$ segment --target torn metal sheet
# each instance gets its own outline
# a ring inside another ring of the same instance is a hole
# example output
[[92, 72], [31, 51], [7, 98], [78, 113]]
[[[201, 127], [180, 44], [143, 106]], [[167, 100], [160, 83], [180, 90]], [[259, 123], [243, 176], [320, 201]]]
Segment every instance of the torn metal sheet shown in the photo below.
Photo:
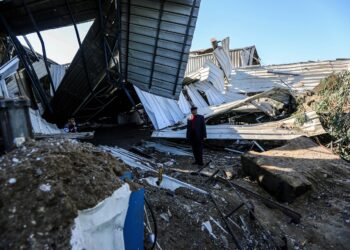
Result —
[[228, 87], [228, 92], [241, 93], [253, 93], [262, 92], [277, 87], [288, 87], [297, 92], [297, 93], [301, 93], [312, 90], [319, 84], [322, 79], [334, 72], [339, 72], [343, 70], [347, 70], [350, 66], [350, 60], [344, 60], [333, 60], [313, 62], [305, 62], [297, 63], [262, 66], [252, 66], [244, 68], [235, 69], [232, 73], [231, 77], [231, 81]]
[[[103, 24], [100, 23], [100, 18], [96, 18], [89, 30], [79, 49], [64, 76], [51, 102], [53, 108], [55, 112], [54, 116], [48, 118], [62, 124], [69, 118], [74, 117], [78, 120], [85, 121], [90, 119], [103, 110], [116, 97], [115, 92], [115, 87], [116, 81], [111, 82], [105, 79], [112, 75], [116, 77], [117, 73], [113, 68], [112, 59], [119, 53], [117, 44], [119, 37], [120, 27], [115, 23], [117, 12], [116, 0], [104, 2], [101, 12], [103, 16]], [[101, 25], [105, 27], [102, 30]], [[104, 49], [102, 43], [106, 46]]]
[[60, 129], [54, 124], [49, 123], [44, 120], [41, 116], [39, 112], [39, 111], [31, 109], [30, 110], [30, 118], [32, 125], [34, 135], [35, 134], [42, 135], [57, 134], [64, 133], [63, 130]]
[[[155, 164], [155, 163], [146, 158], [142, 157], [127, 150], [118, 147], [100, 146], [101, 149], [111, 154], [115, 157], [122, 160], [124, 163], [133, 168], [137, 168], [145, 171], [149, 171], [158, 174], [158, 171], [151, 166]], [[187, 188], [191, 190], [205, 194], [207, 194], [207, 192], [201, 189], [184, 182], [176, 179], [172, 177], [166, 175], [162, 175], [163, 181], [165, 180], [169, 183], [171, 183], [178, 186], [178, 187], [182, 187]], [[149, 180], [153, 181], [152, 179]]]
[[[72, 21], [70, 17], [70, 13], [65, 4], [65, 0], [57, 0], [53, 1], [1, 1], [1, 6], [0, 13], [8, 22], [11, 27], [16, 33], [16, 35], [25, 34], [36, 32], [36, 28], [33, 25], [29, 16], [25, 9], [24, 3], [26, 3], [27, 7], [35, 18], [37, 26], [40, 31], [44, 30], [57, 28], [72, 25]], [[71, 2], [71, 10], [74, 14], [76, 23], [93, 20], [98, 14], [98, 9], [95, 1], [77, 0]], [[6, 33], [3, 27], [0, 27], [0, 33]]]
[[158, 129], [164, 128], [175, 124], [182, 120], [184, 116], [176, 100], [167, 98], [160, 96], [155, 95], [144, 91], [135, 86], [136, 93], [137, 93], [154, 127]]
[[[306, 122], [302, 125], [297, 125], [296, 122], [297, 118], [296, 116], [279, 121], [250, 125], [230, 125], [226, 124], [216, 125], [207, 125], [207, 139], [213, 139], [246, 140], [290, 140], [302, 136], [314, 136], [327, 133], [323, 128], [318, 116], [315, 111], [305, 113]], [[153, 132], [151, 137], [162, 138], [179, 138], [183, 139], [186, 138], [186, 129], [174, 130], [169, 128], [162, 130]]]
[[[58, 88], [64, 76], [66, 71], [66, 67], [63, 65], [56, 65], [54, 64], [50, 66], [50, 72], [53, 82], [53, 84], [56, 91]], [[52, 94], [53, 96], [53, 93]]]
[[50, 138], [54, 138], [59, 139], [57, 138], [74, 139], [92, 139], [94, 136], [94, 132], [83, 132], [71, 133], [67, 133], [60, 129], [54, 124], [46, 122], [41, 116], [39, 111], [37, 110], [29, 109], [30, 118], [32, 126], [34, 137], [34, 138], [39, 139]]
[[[210, 82], [198, 82], [184, 87], [184, 91], [186, 91], [193, 105], [198, 107], [198, 113], [202, 115], [207, 119], [238, 109], [251, 110], [251, 107], [246, 106], [252, 104], [256, 107], [255, 108], [271, 116], [274, 115], [275, 110], [270, 105], [263, 103], [259, 103], [255, 100], [268, 97], [274, 99], [274, 96], [289, 95], [290, 93], [287, 88], [277, 88], [249, 97], [236, 93], [221, 94]], [[162, 129], [173, 125], [182, 123], [183, 125], [187, 123], [186, 117], [189, 113], [189, 104], [183, 95], [180, 103], [174, 100], [154, 95], [143, 91], [135, 87], [137, 93], [151, 121], [156, 130]], [[200, 92], [204, 93], [209, 103], [209, 105], [200, 93]], [[187, 114], [182, 111], [187, 109]]]
[[206, 229], [210, 235], [211, 236], [215, 239], [217, 240], [218, 239], [214, 233], [213, 232], [212, 227], [210, 221], [206, 221], [202, 223], [202, 230]]
[[160, 152], [167, 153], [180, 156], [192, 156], [192, 153], [186, 151], [180, 148], [172, 146], [166, 145], [160, 142], [155, 142], [145, 141], [143, 144], [144, 147], [149, 148], [153, 148], [158, 151]]
[[[198, 108], [198, 113], [203, 115], [207, 119], [221, 115], [251, 103], [251, 102], [260, 98], [265, 98], [267, 97], [273, 99], [275, 94], [280, 94], [285, 93], [283, 94], [289, 95], [290, 93], [288, 89], [284, 88], [276, 88], [269, 90], [244, 99], [242, 100], [234, 101], [227, 103], [215, 106], [213, 106], [202, 108]], [[181, 122], [186, 125], [186, 119], [185, 119]], [[264, 112], [265, 110], [266, 109], [261, 110]]]
[[224, 103], [226, 100], [225, 96], [210, 83], [208, 82], [199, 82], [194, 84], [193, 83], [194, 88], [198, 91], [200, 91], [204, 92], [210, 105], [218, 105]]
[[182, 91], [180, 94], [180, 96], [178, 102], [179, 107], [183, 114], [189, 114], [190, 112], [190, 107], [191, 107], [189, 103], [185, 97]]
[[0, 97], [10, 97], [9, 92], [7, 88], [6, 82], [5, 80], [9, 77], [15, 74], [17, 70], [19, 63], [19, 59], [16, 57], [13, 58], [4, 64], [0, 66]]
[[[260, 59], [255, 46], [251, 46], [247, 47], [234, 49], [230, 49], [228, 54], [230, 58], [230, 61], [234, 69], [235, 68], [244, 67], [252, 65], [260, 65]], [[204, 66], [207, 61], [212, 61], [216, 66], [218, 63], [214, 56], [212, 52], [207, 53], [203, 54], [204, 53], [198, 53], [201, 51], [194, 51], [190, 53], [187, 65], [185, 76], [189, 76], [197, 71]]]
[[[254, 57], [256, 50], [255, 46], [254, 46], [249, 49], [247, 49], [243, 48], [241, 52], [241, 61], [242, 67], [247, 67], [245, 66], [253, 65]], [[260, 60], [259, 58], [258, 60]]]
[[191, 100], [194, 106], [195, 106], [200, 109], [201, 108], [205, 108], [209, 106], [208, 104], [200, 94], [198, 91], [198, 89], [192, 84], [190, 85], [184, 87], [186, 88], [184, 88], [187, 92], [187, 93]]
[[48, 73], [46, 69], [44, 60], [42, 59], [38, 60], [40, 61], [35, 61], [32, 65], [37, 76], [39, 80], [46, 76]]
[[132, 0], [122, 0], [122, 44], [121, 59], [122, 71], [125, 79], [142, 90], [164, 97], [177, 100], [182, 89], [182, 83], [185, 71], [193, 35], [199, 11], [200, 0], [168, 0], [164, 1], [156, 0], [144, 0], [140, 1]]
[[222, 93], [226, 92], [225, 91], [225, 85], [224, 74], [222, 70], [211, 61], [207, 61], [202, 69], [199, 70], [200, 75], [199, 76], [199, 80], [202, 81], [207, 81], [211, 82], [216, 89]]
[[206, 194], [207, 192], [203, 190], [197, 188], [191, 185], [184, 182], [178, 180], [174, 178], [164, 175], [163, 176], [159, 186], [157, 184], [158, 178], [154, 177], [148, 177], [140, 180], [145, 180], [148, 184], [153, 186], [174, 191], [179, 188], [185, 188], [202, 193]]
[[227, 79], [231, 79], [230, 78], [233, 68], [230, 59], [229, 55], [226, 52], [222, 47], [219, 47], [214, 50], [214, 55], [223, 71]]

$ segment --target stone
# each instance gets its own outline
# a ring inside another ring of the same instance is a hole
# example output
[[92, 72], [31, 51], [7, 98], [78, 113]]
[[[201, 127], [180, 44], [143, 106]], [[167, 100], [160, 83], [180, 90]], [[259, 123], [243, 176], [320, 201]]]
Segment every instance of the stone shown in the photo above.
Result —
[[290, 141], [285, 145], [265, 152], [260, 152], [251, 151], [241, 156], [242, 166], [244, 173], [256, 179], [260, 185], [273, 195], [280, 201], [285, 202], [290, 202], [312, 188], [313, 184], [324, 180], [324, 174], [330, 177], [335, 169], [334, 164], [338, 169], [348, 168], [348, 164], [338, 156], [334, 154], [326, 148], [317, 144], [310, 139], [305, 137], [301, 137]]

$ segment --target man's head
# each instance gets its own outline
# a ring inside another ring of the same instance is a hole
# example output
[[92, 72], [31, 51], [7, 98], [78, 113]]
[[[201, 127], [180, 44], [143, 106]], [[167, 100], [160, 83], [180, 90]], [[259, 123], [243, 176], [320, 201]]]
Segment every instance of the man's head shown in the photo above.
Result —
[[193, 115], [197, 115], [197, 107], [193, 106], [191, 108], [191, 112]]

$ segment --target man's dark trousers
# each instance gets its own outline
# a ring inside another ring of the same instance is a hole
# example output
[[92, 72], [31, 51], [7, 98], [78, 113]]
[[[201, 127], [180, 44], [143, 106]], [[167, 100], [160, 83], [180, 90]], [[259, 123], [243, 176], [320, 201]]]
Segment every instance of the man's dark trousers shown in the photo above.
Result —
[[191, 141], [192, 149], [195, 160], [195, 162], [201, 165], [203, 164], [203, 141], [201, 141], [197, 139], [192, 139]]
[[201, 115], [196, 115], [194, 120], [188, 120], [187, 127], [187, 138], [190, 142], [191, 143], [195, 161], [197, 164], [202, 165], [203, 163], [203, 142], [207, 135], [206, 134], [206, 129], [204, 117]]

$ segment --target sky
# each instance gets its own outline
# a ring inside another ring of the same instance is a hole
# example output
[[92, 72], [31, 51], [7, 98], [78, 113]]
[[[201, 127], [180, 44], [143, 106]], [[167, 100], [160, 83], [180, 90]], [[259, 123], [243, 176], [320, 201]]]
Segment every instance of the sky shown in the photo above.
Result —
[[[255, 45], [263, 65], [272, 64], [287, 63], [314, 60], [323, 60], [341, 58], [350, 58], [350, 0], [344, 0], [225, 0], [201, 0], [201, 5], [193, 40], [191, 50], [196, 50], [210, 47], [210, 38], [220, 39], [230, 36], [230, 49]], [[70, 62], [77, 50], [78, 46], [73, 27], [67, 27], [59, 29], [42, 32], [46, 47], [48, 57], [61, 64]], [[41, 53], [41, 46], [35, 34], [31, 34], [27, 36], [36, 50]], [[79, 30], [82, 37], [86, 35], [91, 23], [79, 24]]]

